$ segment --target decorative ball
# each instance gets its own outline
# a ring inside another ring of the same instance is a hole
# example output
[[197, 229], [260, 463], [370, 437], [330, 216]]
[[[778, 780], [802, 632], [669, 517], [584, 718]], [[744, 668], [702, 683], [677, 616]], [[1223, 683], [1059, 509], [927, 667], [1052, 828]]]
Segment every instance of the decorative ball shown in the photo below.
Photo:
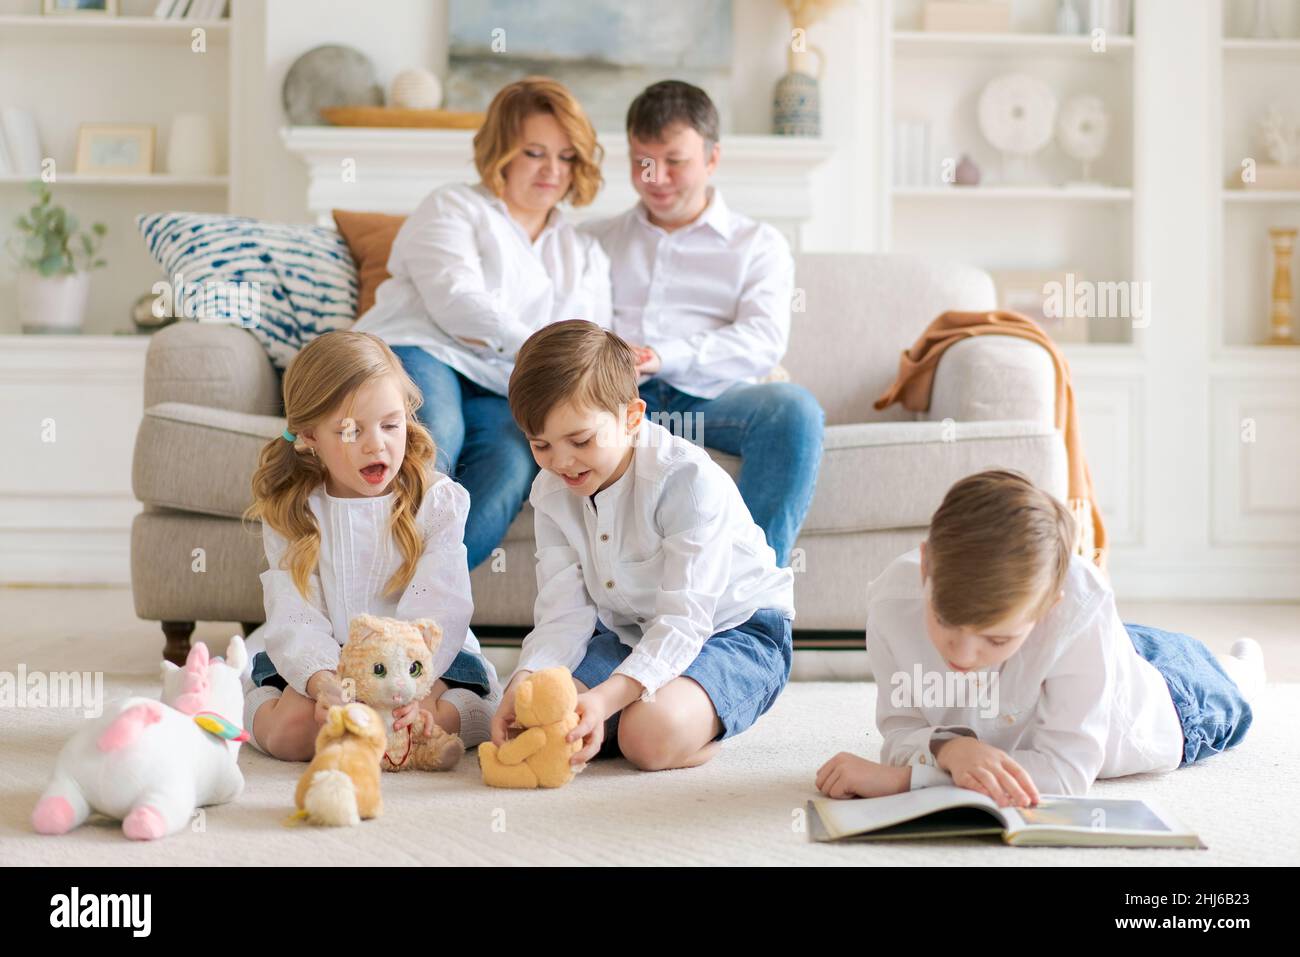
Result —
[[443, 98], [443, 91], [441, 83], [435, 75], [427, 70], [419, 68], [409, 68], [401, 71], [393, 78], [387, 104], [392, 107], [406, 109], [433, 110], [440, 108]]

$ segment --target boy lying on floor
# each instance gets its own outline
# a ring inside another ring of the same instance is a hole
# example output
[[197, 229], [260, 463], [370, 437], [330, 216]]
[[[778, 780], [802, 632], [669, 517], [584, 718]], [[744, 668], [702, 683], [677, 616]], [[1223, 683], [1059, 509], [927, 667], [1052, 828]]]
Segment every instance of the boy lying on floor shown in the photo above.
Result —
[[1217, 657], [1196, 638], [1121, 622], [1109, 587], [1093, 564], [1071, 553], [1073, 521], [1066, 507], [1015, 472], [990, 470], [954, 484], [932, 519], [926, 543], [895, 560], [869, 587], [867, 651], [878, 689], [877, 722], [883, 741], [881, 764], [842, 752], [824, 764], [815, 778], [819, 791], [832, 798], [875, 797], [933, 785], [954, 785], [982, 792], [1002, 805], [1031, 806], [1044, 794], [1083, 794], [1096, 779], [1175, 769], [1239, 744], [1253, 721], [1249, 702], [1264, 684], [1263, 655], [1256, 641], [1239, 639], [1229, 657]]

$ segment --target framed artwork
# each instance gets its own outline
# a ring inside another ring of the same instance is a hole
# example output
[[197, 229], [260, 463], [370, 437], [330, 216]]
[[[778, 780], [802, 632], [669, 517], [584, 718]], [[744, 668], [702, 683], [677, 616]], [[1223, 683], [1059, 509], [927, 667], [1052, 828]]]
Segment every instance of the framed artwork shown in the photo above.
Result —
[[[730, 131], [733, 50], [733, 0], [656, 0], [651, 4], [620, 0], [585, 0], [581, 3], [539, 3], [534, 0], [448, 0], [448, 72], [444, 108], [483, 113], [499, 88], [527, 75], [544, 74], [566, 85], [580, 103], [597, 131], [622, 133], [627, 109], [633, 98], [652, 82], [673, 77], [703, 87], [718, 108], [722, 134]], [[782, 16], [777, 3], [770, 13], [774, 21]]]
[[[1083, 280], [1082, 273], [1070, 270], [1043, 271], [992, 271], [997, 293], [998, 308], [1026, 315], [1040, 325], [1056, 343], [1086, 343], [1089, 339], [1089, 325], [1087, 316], [1074, 314], [1073, 305], [1059, 291], [1071, 289]], [[1058, 291], [1054, 297], [1050, 294], [1053, 289]], [[1063, 304], [1064, 309], [1057, 309], [1058, 304]]]
[[79, 128], [76, 167], [77, 174], [102, 175], [146, 175], [154, 172], [155, 129], [151, 126], [139, 125], [83, 125]]
[[43, 0], [42, 11], [47, 15], [118, 16], [118, 0]]

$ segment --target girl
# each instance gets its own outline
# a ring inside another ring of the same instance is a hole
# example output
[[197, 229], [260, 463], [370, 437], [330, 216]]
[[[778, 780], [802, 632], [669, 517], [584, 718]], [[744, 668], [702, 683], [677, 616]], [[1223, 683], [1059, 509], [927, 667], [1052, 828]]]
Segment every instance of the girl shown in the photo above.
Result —
[[459, 733], [469, 748], [485, 740], [500, 691], [496, 675], [468, 628], [473, 609], [463, 533], [470, 498], [464, 488], [433, 469], [435, 446], [427, 430], [415, 419], [421, 395], [390, 348], [376, 336], [354, 331], [327, 332], [307, 345], [292, 361], [282, 382], [287, 429], [264, 447], [252, 482], [254, 501], [246, 517], [260, 519], [269, 569], [261, 575], [267, 622], [249, 638], [255, 653], [245, 683], [245, 725], [258, 749], [284, 760], [306, 761], [312, 758], [316, 733], [330, 705], [344, 703], [344, 692], [335, 671], [351, 618], [364, 613], [407, 620], [426, 617], [437, 620], [444, 634], [433, 661], [440, 678], [427, 698], [395, 712], [398, 729], [414, 722], [417, 711], [427, 711], [446, 732]]

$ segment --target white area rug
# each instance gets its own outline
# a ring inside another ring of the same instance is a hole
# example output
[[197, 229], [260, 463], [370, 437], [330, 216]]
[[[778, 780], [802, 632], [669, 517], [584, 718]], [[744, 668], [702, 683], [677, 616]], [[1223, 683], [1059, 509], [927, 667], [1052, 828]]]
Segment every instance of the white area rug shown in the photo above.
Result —
[[[1015, 849], [992, 838], [831, 846], [810, 844], [799, 826], [805, 801], [817, 796], [813, 784], [817, 767], [838, 750], [878, 757], [880, 741], [874, 726], [874, 683], [793, 683], [756, 727], [724, 745], [721, 755], [701, 768], [645, 774], [621, 760], [596, 762], [564, 790], [527, 792], [493, 790], [481, 785], [473, 751], [449, 774], [389, 774], [384, 777], [385, 816], [354, 829], [285, 828], [297, 778], [305, 766], [280, 763], [246, 747], [240, 752], [246, 790], [235, 803], [206, 809], [203, 828], [149, 844], [128, 841], [115, 822], [91, 823], [64, 837], [41, 837], [30, 830], [29, 817], [61, 745], [81, 720], [77, 711], [11, 708], [0, 710], [0, 864], [13, 865], [619, 865], [1093, 865], [1160, 866], [1300, 863], [1300, 684], [1271, 685], [1244, 745], [1196, 767], [1096, 784], [1096, 796], [1153, 798], [1199, 833], [1210, 850]], [[108, 699], [131, 693], [158, 695], [158, 683], [138, 675], [107, 675], [104, 688]]]

